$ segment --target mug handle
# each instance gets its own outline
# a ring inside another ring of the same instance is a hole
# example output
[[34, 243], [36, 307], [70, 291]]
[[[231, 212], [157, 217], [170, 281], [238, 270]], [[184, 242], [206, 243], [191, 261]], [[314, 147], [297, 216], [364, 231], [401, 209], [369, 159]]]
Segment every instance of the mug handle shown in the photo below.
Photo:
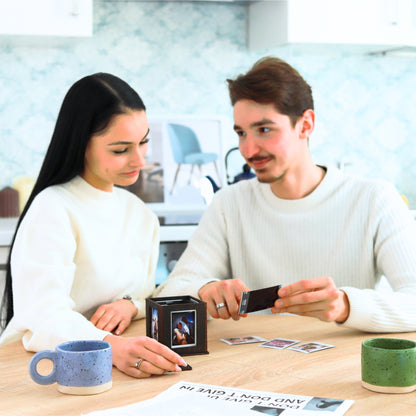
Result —
[[[56, 382], [56, 352], [49, 350], [45, 350], [37, 353], [32, 357], [29, 363], [29, 372], [32, 379], [37, 383], [43, 385], [47, 385]], [[37, 370], [37, 366], [38, 362], [43, 359], [47, 359], [51, 360], [53, 364], [53, 368], [50, 374], [45, 376], [39, 374]]]

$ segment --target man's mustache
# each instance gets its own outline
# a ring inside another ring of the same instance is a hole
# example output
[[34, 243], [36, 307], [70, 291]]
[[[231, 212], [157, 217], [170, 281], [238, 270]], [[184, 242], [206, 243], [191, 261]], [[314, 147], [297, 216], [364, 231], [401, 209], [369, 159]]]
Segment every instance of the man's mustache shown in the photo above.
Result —
[[268, 158], [272, 158], [274, 156], [270, 155], [258, 155], [245, 159], [249, 162], [261, 161]]

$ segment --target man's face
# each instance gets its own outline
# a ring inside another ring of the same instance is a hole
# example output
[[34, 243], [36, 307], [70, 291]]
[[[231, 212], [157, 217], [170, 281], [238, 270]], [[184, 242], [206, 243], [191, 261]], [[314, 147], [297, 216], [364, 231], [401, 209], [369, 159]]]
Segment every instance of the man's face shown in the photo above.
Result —
[[234, 106], [234, 129], [239, 137], [239, 150], [246, 161], [255, 172], [260, 182], [273, 183], [284, 178], [287, 172], [299, 165], [305, 142], [299, 139], [304, 138], [302, 134], [302, 117], [293, 128], [289, 117], [278, 112], [272, 104], [262, 104], [249, 100], [240, 100]]

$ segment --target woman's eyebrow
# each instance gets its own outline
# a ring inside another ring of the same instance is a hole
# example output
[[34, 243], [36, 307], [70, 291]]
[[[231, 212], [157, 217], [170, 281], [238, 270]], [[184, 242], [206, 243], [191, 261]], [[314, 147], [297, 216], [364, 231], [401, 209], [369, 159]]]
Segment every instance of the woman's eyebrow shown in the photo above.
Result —
[[110, 146], [115, 145], [128, 145], [134, 143], [130, 141], [118, 141], [116, 142], [109, 143], [106, 145]]
[[[135, 143], [131, 141], [118, 141], [116, 142], [112, 142], [107, 144], [108, 146], [117, 145], [129, 145]], [[149, 128], [144, 136], [140, 141], [144, 140], [148, 135], [150, 131], [150, 129]]]

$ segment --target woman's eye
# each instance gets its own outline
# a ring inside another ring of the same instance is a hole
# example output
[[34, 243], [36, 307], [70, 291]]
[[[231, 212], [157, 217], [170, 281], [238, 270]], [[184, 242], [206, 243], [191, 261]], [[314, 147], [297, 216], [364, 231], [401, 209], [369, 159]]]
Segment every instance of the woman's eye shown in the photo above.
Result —
[[148, 143], [150, 139], [148, 138], [143, 139], [140, 143], [140, 145], [143, 145]]
[[116, 154], [122, 154], [126, 152], [127, 152], [127, 148], [123, 148], [125, 149], [114, 150], [113, 153]]

